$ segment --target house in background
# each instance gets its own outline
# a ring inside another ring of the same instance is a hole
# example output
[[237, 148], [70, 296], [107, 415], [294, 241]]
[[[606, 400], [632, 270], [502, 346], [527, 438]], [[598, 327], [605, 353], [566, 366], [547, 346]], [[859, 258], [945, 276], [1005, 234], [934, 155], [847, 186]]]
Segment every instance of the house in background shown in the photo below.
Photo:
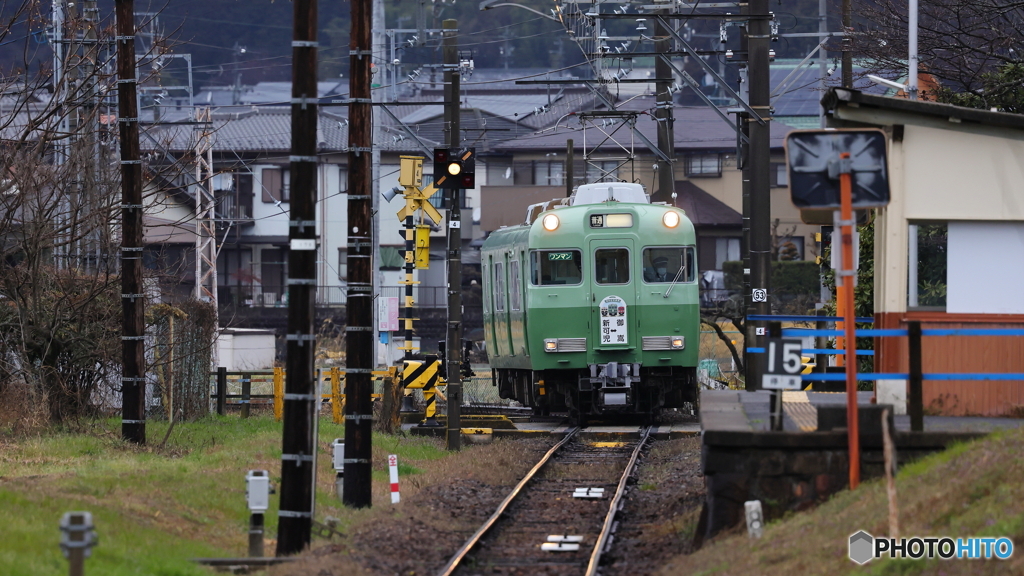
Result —
[[[656, 190], [655, 155], [632, 136], [627, 126], [620, 126], [616, 134], [620, 141], [635, 141], [633, 162], [623, 163], [624, 149], [607, 140], [593, 151], [590, 165], [583, 162], [583, 144], [604, 139], [601, 130], [588, 127], [585, 141], [583, 126], [574, 121], [497, 144], [487, 156], [487, 182], [481, 189], [481, 228], [486, 232], [524, 222], [528, 206], [566, 195], [566, 140], [574, 139], [575, 156], [573, 166], [574, 184], [604, 179], [640, 182], [650, 191]], [[700, 271], [720, 277], [723, 262], [740, 259], [742, 232], [742, 174], [736, 164], [736, 137], [733, 128], [707, 107], [686, 108], [677, 106], [674, 111], [676, 205], [685, 210], [697, 229]], [[772, 123], [771, 205], [773, 221], [778, 220], [779, 240], [792, 245], [796, 259], [812, 260], [816, 257], [814, 235], [818, 227], [804, 224], [790, 202], [782, 146], [784, 137], [791, 129], [785, 125]], [[625, 107], [639, 111], [635, 126], [652, 142], [657, 141], [656, 123], [648, 112], [656, 106], [652, 98], [634, 98]], [[607, 123], [602, 129], [610, 133], [615, 127]]]
[[[937, 103], [878, 96], [841, 88], [829, 90], [824, 99], [831, 127], [879, 127], [887, 137], [891, 202], [877, 211], [875, 223], [874, 298], [875, 323], [878, 328], [905, 328], [908, 321], [920, 321], [923, 328], [1024, 328], [1024, 302], [1017, 288], [1024, 283], [1024, 157], [1024, 116], [963, 108]], [[922, 355], [923, 373], [1024, 373], [1024, 338], [993, 335], [924, 337]], [[925, 380], [923, 386], [925, 410], [948, 415], [1008, 415], [1018, 413], [1024, 404], [1024, 381]], [[875, 372], [908, 373], [907, 338], [878, 338]], [[918, 266], [928, 237], [923, 230], [943, 230], [941, 247], [928, 257], [933, 271]], [[925, 300], [926, 292], [941, 297]]]

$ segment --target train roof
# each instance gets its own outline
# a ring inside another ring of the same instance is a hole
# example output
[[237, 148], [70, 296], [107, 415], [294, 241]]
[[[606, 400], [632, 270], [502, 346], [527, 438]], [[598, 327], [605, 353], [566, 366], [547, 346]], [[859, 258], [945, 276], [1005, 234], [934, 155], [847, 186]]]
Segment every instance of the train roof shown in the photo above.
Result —
[[650, 197], [641, 184], [622, 182], [602, 182], [598, 183], [583, 184], [577, 187], [569, 198], [558, 198], [528, 206], [524, 225], [531, 225], [540, 214], [549, 210], [569, 206], [577, 206], [601, 204], [610, 201], [616, 201], [624, 203], [651, 204]]
[[650, 199], [642, 185], [636, 183], [616, 182], [596, 183], [579, 185], [570, 198], [569, 204], [574, 206], [603, 203], [609, 201], [616, 201], [626, 203], [650, 204]]

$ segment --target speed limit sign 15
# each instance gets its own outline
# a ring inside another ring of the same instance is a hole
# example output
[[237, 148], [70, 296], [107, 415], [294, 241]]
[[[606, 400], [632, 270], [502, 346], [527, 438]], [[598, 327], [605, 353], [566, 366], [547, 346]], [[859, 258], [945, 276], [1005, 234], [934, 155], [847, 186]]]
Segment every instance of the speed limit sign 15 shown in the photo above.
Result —
[[762, 378], [762, 388], [778, 390], [800, 390], [802, 386], [802, 380], [800, 374], [803, 368], [802, 361], [802, 342], [798, 339], [771, 338], [766, 343], [765, 368]]

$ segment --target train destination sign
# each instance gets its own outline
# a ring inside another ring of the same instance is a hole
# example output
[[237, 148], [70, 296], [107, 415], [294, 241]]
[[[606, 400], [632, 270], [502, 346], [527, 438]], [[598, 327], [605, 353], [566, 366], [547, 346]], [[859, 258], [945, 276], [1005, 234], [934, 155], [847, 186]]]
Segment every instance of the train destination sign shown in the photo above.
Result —
[[845, 162], [840, 159], [840, 154], [846, 152], [850, 154], [850, 159], [845, 161], [852, 178], [852, 208], [857, 209], [880, 207], [888, 204], [890, 197], [887, 168], [886, 139], [884, 132], [876, 129], [832, 130], [803, 130], [790, 132], [786, 137], [785, 145], [792, 203], [799, 209], [821, 209], [838, 210], [840, 206], [840, 175]]
[[633, 215], [627, 213], [623, 214], [594, 214], [590, 215], [590, 228], [631, 228], [633, 224]]

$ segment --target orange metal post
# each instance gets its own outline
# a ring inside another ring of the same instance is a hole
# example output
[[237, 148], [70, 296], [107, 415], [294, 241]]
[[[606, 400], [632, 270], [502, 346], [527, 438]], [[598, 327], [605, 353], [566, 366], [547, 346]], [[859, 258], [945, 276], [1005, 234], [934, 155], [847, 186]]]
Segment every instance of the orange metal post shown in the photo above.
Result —
[[[846, 315], [846, 299], [847, 287], [837, 279], [836, 288], [836, 313], [837, 317], [844, 318]], [[844, 350], [846, 346], [846, 338], [843, 336], [837, 336], [835, 344], [836, 350]], [[837, 355], [835, 357], [835, 366], [840, 367], [846, 366], [845, 355]], [[836, 321], [836, 330], [845, 330], [846, 323], [842, 321]]]
[[841, 169], [840, 174], [842, 254], [842, 264], [839, 276], [845, 289], [843, 294], [845, 323], [844, 327], [845, 333], [847, 401], [847, 422], [849, 449], [849, 478], [851, 490], [858, 488], [860, 477], [860, 460], [859, 427], [857, 403], [857, 371], [855, 329], [854, 290], [853, 248], [852, 176], [849, 169], [850, 153], [844, 151], [840, 156]]

